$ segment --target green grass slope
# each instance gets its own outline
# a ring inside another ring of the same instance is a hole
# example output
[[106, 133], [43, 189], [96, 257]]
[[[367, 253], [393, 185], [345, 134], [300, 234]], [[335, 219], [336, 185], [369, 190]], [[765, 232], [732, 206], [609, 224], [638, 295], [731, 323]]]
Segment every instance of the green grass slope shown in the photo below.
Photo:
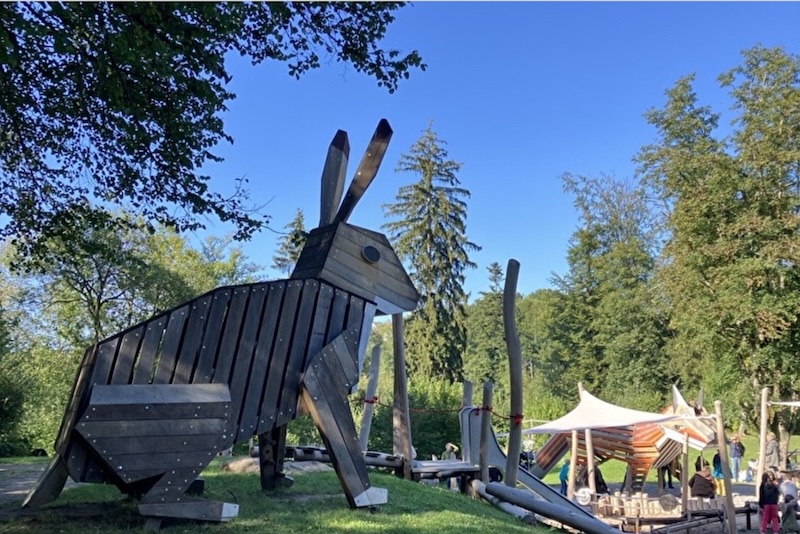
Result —
[[[459, 534], [466, 532], [519, 533], [541, 533], [558, 531], [541, 525], [531, 527], [487, 504], [444, 489], [406, 481], [388, 474], [373, 472], [370, 477], [374, 485], [389, 489], [389, 503], [371, 510], [350, 510], [334, 472], [300, 474], [296, 476], [293, 487], [270, 494], [261, 493], [257, 474], [233, 474], [221, 471], [216, 463], [205, 472], [207, 498], [239, 503], [239, 516], [231, 522], [220, 524], [172, 520], [164, 521], [165, 532], [183, 533], [206, 532], [234, 533], [267, 532], [274, 534], [316, 533]], [[144, 520], [136, 511], [136, 502], [124, 499], [114, 486], [86, 485], [65, 491], [56, 501], [35, 510], [19, 510], [19, 503], [4, 503], [0, 508], [0, 533], [56, 532], [65, 534], [112, 533], [143, 530]]]

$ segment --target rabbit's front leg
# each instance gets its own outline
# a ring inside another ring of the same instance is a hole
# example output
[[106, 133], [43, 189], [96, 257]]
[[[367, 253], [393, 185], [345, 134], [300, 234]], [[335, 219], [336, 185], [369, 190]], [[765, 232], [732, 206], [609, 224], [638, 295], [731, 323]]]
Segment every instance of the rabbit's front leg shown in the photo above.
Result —
[[351, 353], [350, 344], [343, 341], [343, 336], [339, 336], [323, 348], [321, 352], [312, 357], [302, 379], [301, 390], [302, 399], [320, 432], [349, 504], [352, 508], [378, 505], [387, 503], [387, 489], [372, 487], [347, 399], [353, 380], [344, 369], [352, 368], [355, 355]]

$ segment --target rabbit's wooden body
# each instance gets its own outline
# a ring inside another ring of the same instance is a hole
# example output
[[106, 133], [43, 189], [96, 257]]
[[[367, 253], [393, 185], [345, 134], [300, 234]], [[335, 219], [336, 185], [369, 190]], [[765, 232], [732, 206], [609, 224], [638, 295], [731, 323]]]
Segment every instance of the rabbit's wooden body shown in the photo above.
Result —
[[[310, 412], [320, 430], [351, 507], [385, 503], [386, 491], [371, 487], [346, 398], [357, 382], [374, 314], [414, 309], [419, 296], [384, 235], [347, 224], [346, 218], [376, 173], [392, 131], [382, 120], [338, 214], [331, 211], [338, 204], [348, 148], [342, 131], [334, 139], [323, 176], [323, 225], [311, 232], [291, 279], [219, 288], [98, 343], [86, 351], [56, 444], [57, 455], [25, 503], [30, 506], [56, 499], [68, 474], [76, 481], [114, 483], [123, 491], [138, 497], [140, 513], [151, 518], [179, 517], [220, 521], [236, 516], [238, 506], [188, 497], [184, 492], [218, 452], [258, 434], [262, 447], [262, 486], [280, 480], [286, 424], [304, 408]], [[333, 185], [333, 200], [324, 205]]]

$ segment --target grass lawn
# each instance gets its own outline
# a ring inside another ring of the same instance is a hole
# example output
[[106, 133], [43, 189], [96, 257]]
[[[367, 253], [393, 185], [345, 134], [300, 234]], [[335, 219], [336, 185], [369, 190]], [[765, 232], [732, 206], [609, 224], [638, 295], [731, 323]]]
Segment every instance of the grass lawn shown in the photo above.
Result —
[[[233, 474], [221, 471], [219, 462], [215, 461], [204, 473], [207, 498], [237, 503], [241, 506], [238, 517], [228, 523], [208, 523], [172, 520], [163, 522], [166, 532], [181, 533], [208, 532], [240, 533], [262, 531], [272, 534], [313, 533], [460, 534], [464, 532], [521, 533], [543, 533], [556, 531], [544, 526], [531, 527], [487, 504], [444, 489], [406, 481], [385, 473], [371, 472], [372, 484], [389, 489], [389, 503], [370, 511], [349, 509], [335, 473], [331, 472], [299, 474], [291, 488], [267, 495], [261, 492], [257, 474]], [[86, 485], [64, 491], [56, 501], [37, 509], [20, 511], [18, 502], [0, 504], [0, 533], [56, 532], [65, 534], [116, 533], [143, 530], [144, 518], [139, 515], [134, 501], [126, 500], [114, 486]]]

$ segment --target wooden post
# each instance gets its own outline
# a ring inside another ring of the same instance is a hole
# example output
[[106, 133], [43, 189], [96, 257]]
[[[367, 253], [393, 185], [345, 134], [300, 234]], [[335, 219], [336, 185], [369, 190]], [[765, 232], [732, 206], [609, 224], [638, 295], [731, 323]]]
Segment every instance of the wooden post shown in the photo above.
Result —
[[756, 491], [755, 493], [757, 500], [760, 496], [760, 486], [762, 477], [765, 471], [765, 459], [766, 443], [768, 420], [768, 408], [769, 388], [763, 387], [761, 393], [760, 420], [760, 429], [759, 450], [757, 474], [755, 482]]
[[585, 429], [586, 457], [587, 464], [586, 466], [588, 478], [588, 483], [592, 494], [596, 494], [597, 491], [595, 477], [595, 468], [593, 442], [591, 429]]
[[731, 481], [731, 473], [730, 469], [724, 424], [723, 414], [721, 406], [721, 401], [717, 400], [714, 403], [717, 422], [717, 440], [723, 474], [723, 481], [725, 492], [726, 511], [728, 526], [728, 534], [735, 534], [737, 531], [736, 517], [732, 492]]
[[473, 405], [473, 385], [470, 381], [466, 380], [463, 383], [462, 407], [469, 407]]
[[503, 313], [505, 340], [509, 357], [510, 387], [510, 424], [509, 439], [505, 477], [505, 484], [511, 487], [515, 487], [517, 482], [521, 447], [522, 417], [523, 403], [522, 378], [521, 349], [515, 318], [515, 304], [517, 289], [517, 283], [520, 265], [517, 260], [512, 259], [508, 261], [503, 298]]
[[485, 483], [489, 483], [488, 448], [489, 434], [491, 430], [491, 411], [487, 408], [491, 407], [493, 395], [493, 383], [488, 381], [483, 383], [483, 408], [481, 412], [481, 427], [479, 457], [479, 463], [481, 480]]
[[567, 496], [571, 501], [574, 497], [576, 481], [578, 446], [578, 437], [577, 430], [573, 430], [571, 433], [571, 449], [570, 466], [568, 482], [568, 491]]
[[684, 440], [682, 448], [682, 462], [681, 485], [681, 507], [682, 513], [687, 513], [688, 499], [689, 488], [688, 484], [689, 478], [689, 438], [688, 433], [684, 435]]
[[394, 364], [394, 375], [393, 423], [394, 431], [393, 435], [394, 453], [403, 455], [403, 477], [408, 480], [412, 479], [413, 450], [410, 423], [410, 415], [407, 391], [407, 379], [404, 348], [404, 327], [402, 314], [392, 314], [392, 321]]
[[371, 424], [374, 411], [375, 398], [378, 382], [380, 367], [380, 361], [381, 345], [375, 345], [372, 350], [370, 366], [370, 373], [367, 387], [364, 412], [362, 418], [359, 438], [362, 451], [368, 450], [369, 435], [371, 430]]

